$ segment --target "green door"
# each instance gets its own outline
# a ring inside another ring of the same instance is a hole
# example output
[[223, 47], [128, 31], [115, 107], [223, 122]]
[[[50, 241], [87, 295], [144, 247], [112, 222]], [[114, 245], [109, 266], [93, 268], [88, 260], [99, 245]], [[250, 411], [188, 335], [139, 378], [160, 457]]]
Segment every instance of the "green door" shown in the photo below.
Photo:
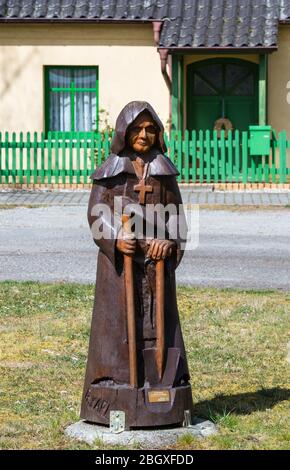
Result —
[[258, 124], [258, 65], [243, 60], [235, 59], [211, 59], [187, 65], [187, 128], [190, 130], [213, 130], [215, 121], [220, 118], [226, 118], [230, 120], [234, 129], [243, 130], [247, 130], [249, 125]]

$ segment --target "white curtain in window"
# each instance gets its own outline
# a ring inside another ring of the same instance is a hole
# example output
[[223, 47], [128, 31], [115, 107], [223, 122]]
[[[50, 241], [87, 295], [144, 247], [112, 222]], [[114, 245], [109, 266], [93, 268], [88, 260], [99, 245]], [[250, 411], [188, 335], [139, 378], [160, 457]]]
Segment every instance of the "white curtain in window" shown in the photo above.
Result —
[[[82, 92], [77, 91], [75, 97], [75, 130], [88, 132], [94, 130], [96, 127], [96, 93], [92, 91], [88, 91]], [[74, 74], [75, 87], [80, 88], [96, 88], [96, 71], [89, 69], [75, 69]]]
[[[71, 131], [71, 117], [70, 94], [69, 92], [57, 92], [50, 91], [50, 101], [49, 130], [54, 131]], [[50, 88], [54, 87], [61, 88], [69, 88], [71, 81], [71, 70], [67, 69], [50, 69], [49, 74], [49, 82]]]
[[[71, 114], [71, 105], [74, 105], [74, 127], [75, 131], [80, 131], [89, 132], [96, 128], [96, 91], [80, 91], [76, 90], [74, 97], [74, 103], [71, 103], [71, 96], [70, 92], [50, 91], [50, 105], [49, 128], [53, 131], [72, 131]], [[91, 69], [71, 69], [67, 68], [61, 69], [50, 69], [49, 74], [49, 87], [69, 88], [74, 81], [74, 88], [91, 88], [95, 89], [96, 85], [96, 71]]]

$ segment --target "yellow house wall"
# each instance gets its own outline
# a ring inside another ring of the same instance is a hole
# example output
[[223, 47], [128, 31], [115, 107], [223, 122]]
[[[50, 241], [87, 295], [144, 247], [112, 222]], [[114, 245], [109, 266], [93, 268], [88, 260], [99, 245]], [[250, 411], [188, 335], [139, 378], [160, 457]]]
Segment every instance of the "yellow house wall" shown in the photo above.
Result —
[[[152, 25], [55, 25], [0, 25], [0, 131], [44, 131], [44, 83], [43, 78], [45, 65], [97, 65], [99, 69], [100, 86], [99, 93], [99, 106], [109, 113], [109, 122], [112, 126], [120, 109], [128, 102], [135, 99], [147, 100], [155, 107], [165, 124], [169, 115], [169, 100], [168, 91], [160, 71], [160, 61], [153, 39]], [[290, 26], [279, 26], [279, 36], [278, 51], [269, 55], [268, 68], [268, 122], [278, 131], [289, 128], [290, 118]], [[190, 63], [212, 58], [227, 57], [238, 58], [258, 63], [259, 59], [258, 54], [194, 54], [184, 56], [184, 127], [186, 127], [186, 69]]]
[[187, 89], [187, 66], [195, 62], [212, 59], [231, 58], [239, 59], [249, 61], [255, 63], [259, 63], [259, 54], [224, 54], [218, 53], [220, 54], [201, 54], [185, 55], [184, 58], [184, 91], [185, 89], [183, 106], [184, 112], [184, 129], [186, 129], [187, 125], [186, 121], [187, 117], [187, 101], [186, 97]]
[[290, 130], [290, 26], [279, 26], [278, 45], [278, 50], [269, 56], [268, 65], [268, 121], [271, 126], [279, 132], [284, 129], [288, 131]]
[[161, 73], [159, 55], [153, 41], [152, 25], [83, 25], [6, 25], [0, 25], [0, 131], [44, 131], [44, 66], [61, 65], [65, 66], [88, 65], [99, 67], [99, 107], [108, 112], [110, 125], [114, 125], [118, 113], [125, 104], [133, 100], [145, 100], [151, 103], [165, 124], [169, 114], [169, 101], [168, 90]]

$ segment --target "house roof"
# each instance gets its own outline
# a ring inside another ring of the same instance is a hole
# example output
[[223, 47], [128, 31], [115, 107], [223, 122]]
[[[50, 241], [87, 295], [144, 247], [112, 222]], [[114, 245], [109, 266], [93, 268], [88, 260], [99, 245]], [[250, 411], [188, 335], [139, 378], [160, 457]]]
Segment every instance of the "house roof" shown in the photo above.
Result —
[[159, 44], [160, 48], [194, 49], [198, 48], [215, 49], [273, 48], [277, 47], [278, 22], [286, 23], [290, 20], [290, 0], [0, 0], [0, 22], [82, 22], [143, 22], [161, 20], [163, 24]]

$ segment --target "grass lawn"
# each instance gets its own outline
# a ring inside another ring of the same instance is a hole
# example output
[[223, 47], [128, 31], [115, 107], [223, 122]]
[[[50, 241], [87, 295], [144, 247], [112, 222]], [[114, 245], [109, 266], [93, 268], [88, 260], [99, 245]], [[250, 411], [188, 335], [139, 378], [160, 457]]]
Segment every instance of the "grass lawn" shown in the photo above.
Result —
[[[174, 449], [290, 449], [289, 377], [290, 355], [289, 317], [290, 307], [290, 294], [283, 292], [259, 292], [222, 289], [178, 288], [178, 301], [191, 374], [191, 381], [196, 415], [211, 419], [217, 423], [219, 431], [217, 435], [202, 440], [186, 435], [178, 441]], [[0, 449], [86, 449], [90, 447], [63, 436], [63, 429], [78, 419], [86, 359], [94, 290], [94, 286], [58, 283], [54, 284], [44, 284], [33, 282], [1, 282], [0, 287], [1, 382], [0, 387]], [[99, 442], [94, 448], [101, 449], [107, 448]]]

